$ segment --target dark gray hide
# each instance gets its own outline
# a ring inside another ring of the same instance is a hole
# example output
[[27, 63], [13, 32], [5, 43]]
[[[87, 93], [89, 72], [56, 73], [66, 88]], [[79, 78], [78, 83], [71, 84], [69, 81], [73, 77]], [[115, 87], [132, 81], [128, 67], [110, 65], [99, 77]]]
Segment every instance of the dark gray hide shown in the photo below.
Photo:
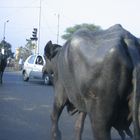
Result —
[[[132, 133], [129, 128], [130, 125], [132, 121], [132, 115], [130, 111], [127, 106], [127, 108], [125, 112], [122, 112], [118, 120], [117, 124], [114, 125], [114, 127], [118, 132], [121, 137], [122, 140], [125, 140], [126, 136], [126, 134], [132, 138], [133, 137]], [[46, 46], [45, 49], [50, 49], [49, 51], [47, 50], [44, 51], [49, 53], [48, 55], [47, 53], [45, 54], [47, 57], [46, 62], [47, 62], [45, 67], [43, 68], [48, 72], [49, 69], [49, 73], [53, 74], [53, 68], [51, 68], [50, 61], [47, 60], [50, 59], [54, 57], [57, 52], [62, 48], [59, 48], [63, 46], [61, 46], [56, 44], [52, 44], [52, 43], [50, 40], [47, 44], [47, 48]], [[81, 140], [82, 138], [82, 134], [84, 126], [85, 116], [86, 118], [86, 113], [80, 111], [79, 113], [78, 111], [78, 116], [76, 120], [75, 127], [76, 140]], [[71, 104], [68, 98], [67, 101], [64, 106], [66, 106], [68, 111], [70, 115], [74, 115], [78, 110], [74, 107], [72, 103]], [[131, 102], [130, 97], [130, 95], [127, 99], [128, 104], [126, 105], [130, 104]], [[61, 98], [63, 98], [62, 96], [64, 95], [61, 95]], [[53, 57], [49, 57], [49, 56], [53, 56]], [[55, 51], [55, 54], [54, 53]]]
[[3, 73], [7, 64], [7, 57], [4, 55], [0, 53], [0, 84], [2, 84]]
[[[140, 46], [136, 38], [124, 29], [119, 25], [115, 25], [107, 30], [94, 33], [88, 30], [81, 30], [75, 33], [71, 39], [61, 48], [53, 47], [54, 48], [49, 47], [49, 42], [45, 48], [45, 53], [49, 60], [50, 60], [49, 64], [50, 68], [54, 73], [54, 82], [55, 92], [57, 93], [55, 97], [52, 115], [52, 140], [57, 140], [61, 139], [61, 135], [58, 126], [58, 120], [63, 108], [68, 100], [76, 107], [79, 111], [86, 112], [90, 119], [95, 140], [111, 140], [110, 134], [110, 130], [113, 125], [119, 128], [124, 127], [126, 122], [121, 120], [126, 120], [130, 113], [130, 111], [127, 98], [128, 99], [133, 91], [132, 107], [134, 127], [134, 140], [140, 140], [140, 129], [138, 121], [138, 111], [139, 95], [140, 95], [138, 86], [140, 83], [139, 79], [140, 79], [139, 71], [140, 69], [139, 62], [140, 64]], [[125, 116], [121, 114], [125, 112]]]

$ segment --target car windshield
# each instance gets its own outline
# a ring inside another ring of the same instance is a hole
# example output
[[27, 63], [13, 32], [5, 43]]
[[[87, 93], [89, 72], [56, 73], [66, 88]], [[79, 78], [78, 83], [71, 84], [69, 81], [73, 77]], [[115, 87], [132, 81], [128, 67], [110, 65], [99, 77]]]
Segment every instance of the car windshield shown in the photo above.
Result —
[[30, 57], [28, 61], [28, 63], [33, 64], [35, 59], [35, 56], [34, 55]]

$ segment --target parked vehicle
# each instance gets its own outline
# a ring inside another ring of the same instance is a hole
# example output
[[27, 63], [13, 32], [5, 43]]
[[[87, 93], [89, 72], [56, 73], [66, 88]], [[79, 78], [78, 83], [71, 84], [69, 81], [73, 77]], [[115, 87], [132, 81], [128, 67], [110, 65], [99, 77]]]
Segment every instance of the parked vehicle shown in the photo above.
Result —
[[48, 71], [43, 71], [43, 68], [46, 62], [43, 56], [41, 55], [32, 55], [30, 56], [26, 59], [24, 63], [22, 72], [23, 80], [26, 81], [27, 81], [31, 78], [39, 79], [43, 79], [44, 83], [44, 84], [48, 85], [51, 84], [50, 77], [48, 73], [46, 72]]

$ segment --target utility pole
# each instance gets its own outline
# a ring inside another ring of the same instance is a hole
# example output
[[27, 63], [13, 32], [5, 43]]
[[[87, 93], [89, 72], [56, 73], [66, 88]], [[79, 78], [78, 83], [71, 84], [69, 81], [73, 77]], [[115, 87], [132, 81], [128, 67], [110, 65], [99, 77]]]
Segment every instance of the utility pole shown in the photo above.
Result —
[[58, 13], [57, 18], [58, 18], [57, 27], [57, 45], [59, 42], [59, 25], [60, 15]]
[[38, 33], [38, 39], [37, 52], [39, 54], [40, 41], [40, 33], [41, 21], [41, 0], [40, 0], [39, 13], [39, 26], [38, 30], [39, 28]]

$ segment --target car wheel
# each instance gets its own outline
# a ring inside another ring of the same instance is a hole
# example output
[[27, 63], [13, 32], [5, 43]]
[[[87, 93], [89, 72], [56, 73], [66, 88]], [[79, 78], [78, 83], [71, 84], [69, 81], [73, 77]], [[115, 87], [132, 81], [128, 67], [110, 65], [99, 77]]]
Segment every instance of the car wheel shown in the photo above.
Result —
[[45, 85], [49, 85], [50, 83], [50, 79], [48, 75], [49, 74], [44, 74], [44, 83]]
[[29, 79], [28, 75], [25, 70], [23, 73], [23, 79], [24, 81], [28, 81]]

